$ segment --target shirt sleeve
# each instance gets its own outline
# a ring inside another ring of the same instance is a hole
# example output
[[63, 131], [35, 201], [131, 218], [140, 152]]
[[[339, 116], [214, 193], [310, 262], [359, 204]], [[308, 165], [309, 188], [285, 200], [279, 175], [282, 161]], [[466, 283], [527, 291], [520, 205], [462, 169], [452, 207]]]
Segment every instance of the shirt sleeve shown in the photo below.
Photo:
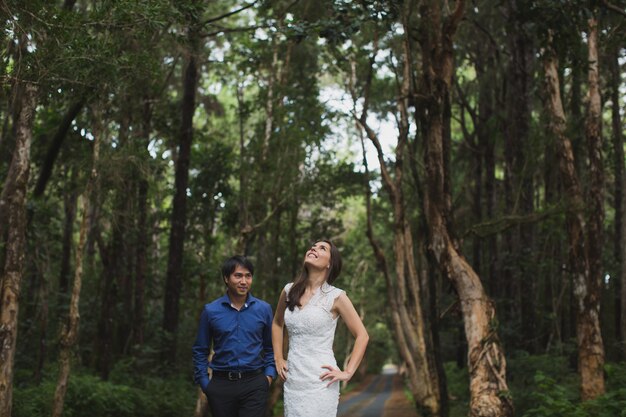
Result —
[[207, 309], [204, 308], [200, 318], [196, 340], [192, 349], [192, 354], [194, 366], [194, 382], [199, 385], [204, 393], [205, 393], [210, 381], [208, 375], [209, 361], [209, 357], [212, 337]]
[[272, 342], [272, 335], [271, 333], [273, 317], [271, 306], [267, 305], [265, 323], [263, 334], [263, 341], [264, 363], [264, 374], [273, 378], [271, 379], [276, 379], [277, 374], [275, 364]]

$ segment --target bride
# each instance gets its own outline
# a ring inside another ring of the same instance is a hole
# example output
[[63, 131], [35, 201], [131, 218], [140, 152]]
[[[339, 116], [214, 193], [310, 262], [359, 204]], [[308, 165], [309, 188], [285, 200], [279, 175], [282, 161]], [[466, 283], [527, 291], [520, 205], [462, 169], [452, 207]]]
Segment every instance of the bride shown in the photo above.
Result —
[[[310, 247], [305, 254], [303, 267], [300, 276], [286, 285], [281, 293], [272, 326], [272, 340], [277, 372], [284, 381], [284, 417], [336, 417], [339, 395], [339, 381], [348, 381], [357, 369], [364, 355], [369, 338], [366, 330], [352, 303], [344, 291], [331, 285], [340, 273], [342, 264], [339, 252], [333, 243], [327, 240], [320, 240]], [[332, 349], [337, 320], [340, 315], [356, 340], [345, 371], [338, 368]], [[289, 347], [286, 362], [283, 353], [283, 327], [287, 328]]]

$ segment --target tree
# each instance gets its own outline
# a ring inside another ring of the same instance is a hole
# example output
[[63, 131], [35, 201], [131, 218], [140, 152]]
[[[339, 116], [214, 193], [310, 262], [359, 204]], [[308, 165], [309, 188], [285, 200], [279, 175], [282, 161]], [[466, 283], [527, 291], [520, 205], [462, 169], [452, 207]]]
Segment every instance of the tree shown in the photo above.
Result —
[[[620, 94], [621, 82], [619, 58], [619, 47], [613, 47], [608, 53], [608, 64], [610, 75], [610, 97], [612, 105], [611, 114], [611, 121], [614, 174], [615, 179], [614, 188], [614, 206], [615, 210], [614, 233], [614, 259], [618, 266], [619, 276], [618, 280], [620, 290], [616, 295], [616, 327], [618, 340], [625, 342], [626, 338], [626, 222], [626, 194], [623, 189], [626, 184], [626, 176], [624, 167], [625, 159], [623, 144], [622, 122], [620, 112]], [[622, 349], [622, 356], [626, 358], [626, 349]]]
[[506, 381], [506, 362], [497, 334], [495, 308], [492, 301], [486, 295], [479, 277], [460, 252], [457, 244], [450, 233], [450, 194], [447, 185], [449, 178], [444, 165], [447, 157], [444, 145], [444, 131], [449, 123], [445, 113], [448, 106], [454, 68], [453, 63], [453, 38], [464, 12], [465, 1], [457, 1], [451, 14], [443, 16], [443, 7], [437, 0], [424, 2], [419, 9], [423, 24], [420, 30], [420, 41], [422, 52], [422, 87], [418, 92], [423, 98], [426, 114], [421, 117], [425, 122], [426, 135], [425, 142], [426, 191], [424, 201], [424, 209], [429, 231], [429, 246], [444, 275], [450, 279], [458, 295], [463, 318], [468, 346], [468, 365], [470, 372], [470, 416], [511, 416], [513, 412], [512, 402], [508, 396], [508, 387]]
[[25, 268], [26, 226], [26, 196], [30, 164], [30, 151], [37, 96], [37, 88], [33, 82], [21, 80], [17, 82], [22, 90], [19, 116], [15, 123], [16, 138], [12, 161], [0, 197], [0, 208], [3, 215], [0, 223], [5, 223], [6, 227], [0, 227], [0, 242], [4, 243], [4, 256], [0, 256], [3, 261], [0, 283], [0, 308], [0, 416], [11, 416], [12, 400], [13, 367], [16, 347], [20, 288]]
[[[101, 137], [103, 131], [101, 127], [95, 127], [94, 134], [92, 165], [90, 176], [84, 193], [82, 197], [83, 202], [79, 241], [76, 249], [74, 278], [71, 293], [69, 314], [61, 332], [60, 342], [61, 348], [59, 354], [59, 372], [52, 410], [52, 417], [60, 417], [63, 412], [65, 397], [71, 370], [71, 361], [73, 354], [73, 350], [78, 340], [79, 332], [79, 303], [81, 294], [83, 275], [83, 258], [88, 230], [88, 221], [90, 209], [96, 192], [98, 180], [98, 171]], [[97, 126], [101, 126], [100, 114], [94, 114], [94, 122]]]
[[164, 298], [163, 329], [168, 336], [164, 353], [164, 359], [171, 363], [175, 363], [176, 353], [177, 332], [179, 323], [179, 312], [180, 296], [183, 280], [183, 254], [185, 238], [187, 195], [191, 146], [193, 139], [193, 120], [196, 104], [196, 93], [198, 81], [198, 58], [200, 38], [200, 12], [202, 8], [200, 2], [192, 1], [185, 12], [187, 37], [185, 52], [185, 64], [183, 76], [183, 92], [181, 104], [181, 121], [175, 171], [175, 189], [172, 209], [168, 261]]
[[[395, 75], [399, 82], [396, 105], [397, 106], [398, 138], [395, 149], [395, 160], [392, 164], [386, 160], [378, 135], [368, 122], [368, 115], [374, 71], [373, 67], [378, 51], [378, 32], [374, 36], [374, 50], [369, 60], [365, 79], [362, 83], [363, 96], [361, 115], [356, 114], [357, 103], [355, 61], [351, 66], [350, 89], [354, 104], [353, 114], [359, 126], [376, 149], [383, 185], [392, 208], [393, 250], [394, 264], [391, 272], [388, 266], [387, 255], [374, 235], [371, 223], [370, 191], [368, 182], [366, 192], [366, 199], [368, 218], [367, 236], [372, 246], [378, 265], [386, 281], [393, 328], [400, 353], [408, 368], [409, 384], [417, 406], [429, 415], [438, 416], [445, 415], [445, 391], [441, 392], [440, 379], [445, 377], [438, 372], [433, 355], [431, 329], [427, 324], [424, 305], [424, 293], [416, 264], [413, 238], [404, 190], [405, 184], [404, 172], [409, 138], [409, 103], [411, 84], [411, 50], [409, 38], [409, 19], [413, 2], [408, 2], [403, 14], [402, 64]], [[367, 173], [367, 161], [364, 154], [364, 161]]]
[[588, 77], [589, 97], [585, 125], [585, 132], [589, 162], [589, 183], [587, 195], [588, 217], [586, 228], [586, 246], [589, 258], [587, 283], [576, 282], [575, 292], [583, 309], [578, 318], [577, 329], [579, 352], [579, 367], [581, 375], [582, 395], [583, 400], [596, 398], [604, 393], [604, 345], [600, 327], [599, 316], [602, 285], [604, 274], [602, 257], [604, 220], [604, 176], [601, 102], [599, 81], [598, 22], [594, 11], [588, 22]]
[[588, 54], [590, 99], [586, 121], [587, 125], [587, 140], [590, 163], [590, 179], [593, 185], [590, 189], [590, 200], [594, 206], [594, 213], [590, 213], [586, 220], [584, 211], [585, 199], [575, 167], [571, 141], [566, 134], [566, 119], [561, 100], [557, 59], [552, 45], [553, 33], [549, 34], [548, 43], [543, 56], [546, 89], [548, 97], [547, 102], [550, 118], [550, 128], [556, 140], [559, 169], [564, 190], [564, 197], [567, 201], [566, 221], [569, 244], [569, 262], [573, 277], [577, 309], [577, 340], [581, 381], [581, 395], [584, 400], [595, 398], [604, 392], [604, 377], [603, 373], [604, 349], [599, 320], [600, 294], [602, 271], [600, 267], [601, 236], [603, 213], [603, 199], [596, 194], [602, 192], [603, 175], [599, 118], [600, 112], [600, 100], [598, 87], [597, 32], [597, 21], [592, 17], [589, 21]]
[[[532, 158], [530, 142], [531, 107], [531, 96], [534, 49], [531, 39], [524, 26], [520, 3], [514, 0], [509, 0], [506, 4], [509, 31], [508, 38], [508, 48], [511, 56], [506, 76], [507, 90], [506, 116], [507, 124], [505, 151], [505, 200], [507, 208], [507, 214], [512, 215], [519, 213], [524, 216], [530, 216], [534, 210], [534, 190], [532, 170], [528, 168], [528, 161]], [[513, 316], [521, 322], [521, 342], [531, 353], [538, 348], [538, 343], [535, 312], [536, 288], [535, 275], [530, 272], [529, 263], [524, 261], [532, 253], [534, 237], [533, 223], [523, 223], [504, 234], [509, 258], [514, 260], [515, 268], [506, 268], [503, 272], [505, 285], [511, 285], [509, 294], [513, 297]]]

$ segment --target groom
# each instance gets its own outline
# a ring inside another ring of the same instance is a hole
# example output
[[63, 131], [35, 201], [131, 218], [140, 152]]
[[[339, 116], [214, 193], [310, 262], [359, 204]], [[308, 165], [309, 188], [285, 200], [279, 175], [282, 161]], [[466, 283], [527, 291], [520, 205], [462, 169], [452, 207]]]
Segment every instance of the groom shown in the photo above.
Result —
[[[244, 256], [233, 256], [225, 261], [222, 266], [222, 277], [227, 289], [225, 295], [204, 306], [200, 319], [196, 340], [193, 346], [194, 379], [207, 396], [213, 417], [262, 417], [265, 411], [270, 385], [276, 374], [271, 338], [272, 310], [269, 304], [252, 296], [250, 292], [253, 278], [253, 264]], [[209, 356], [212, 345], [214, 354], [209, 363]], [[208, 368], [212, 368], [212, 376], [209, 380]]]

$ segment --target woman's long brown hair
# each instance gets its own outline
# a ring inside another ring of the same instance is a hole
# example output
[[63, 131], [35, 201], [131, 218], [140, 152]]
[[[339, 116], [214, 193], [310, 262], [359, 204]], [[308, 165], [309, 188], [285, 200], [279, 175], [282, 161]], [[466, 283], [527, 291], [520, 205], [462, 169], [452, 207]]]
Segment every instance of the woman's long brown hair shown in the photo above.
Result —
[[[301, 307], [300, 300], [306, 288], [306, 284], [309, 276], [307, 267], [305, 262], [303, 262], [301, 273], [294, 281], [293, 285], [290, 290], [288, 295], [286, 304], [290, 311], [293, 311], [296, 306]], [[329, 240], [323, 239], [315, 240], [315, 243], [322, 242], [329, 244], [331, 257], [330, 262], [330, 267], [327, 273], [326, 281], [328, 284], [332, 284], [340, 274], [342, 266], [341, 256], [336, 246]]]

